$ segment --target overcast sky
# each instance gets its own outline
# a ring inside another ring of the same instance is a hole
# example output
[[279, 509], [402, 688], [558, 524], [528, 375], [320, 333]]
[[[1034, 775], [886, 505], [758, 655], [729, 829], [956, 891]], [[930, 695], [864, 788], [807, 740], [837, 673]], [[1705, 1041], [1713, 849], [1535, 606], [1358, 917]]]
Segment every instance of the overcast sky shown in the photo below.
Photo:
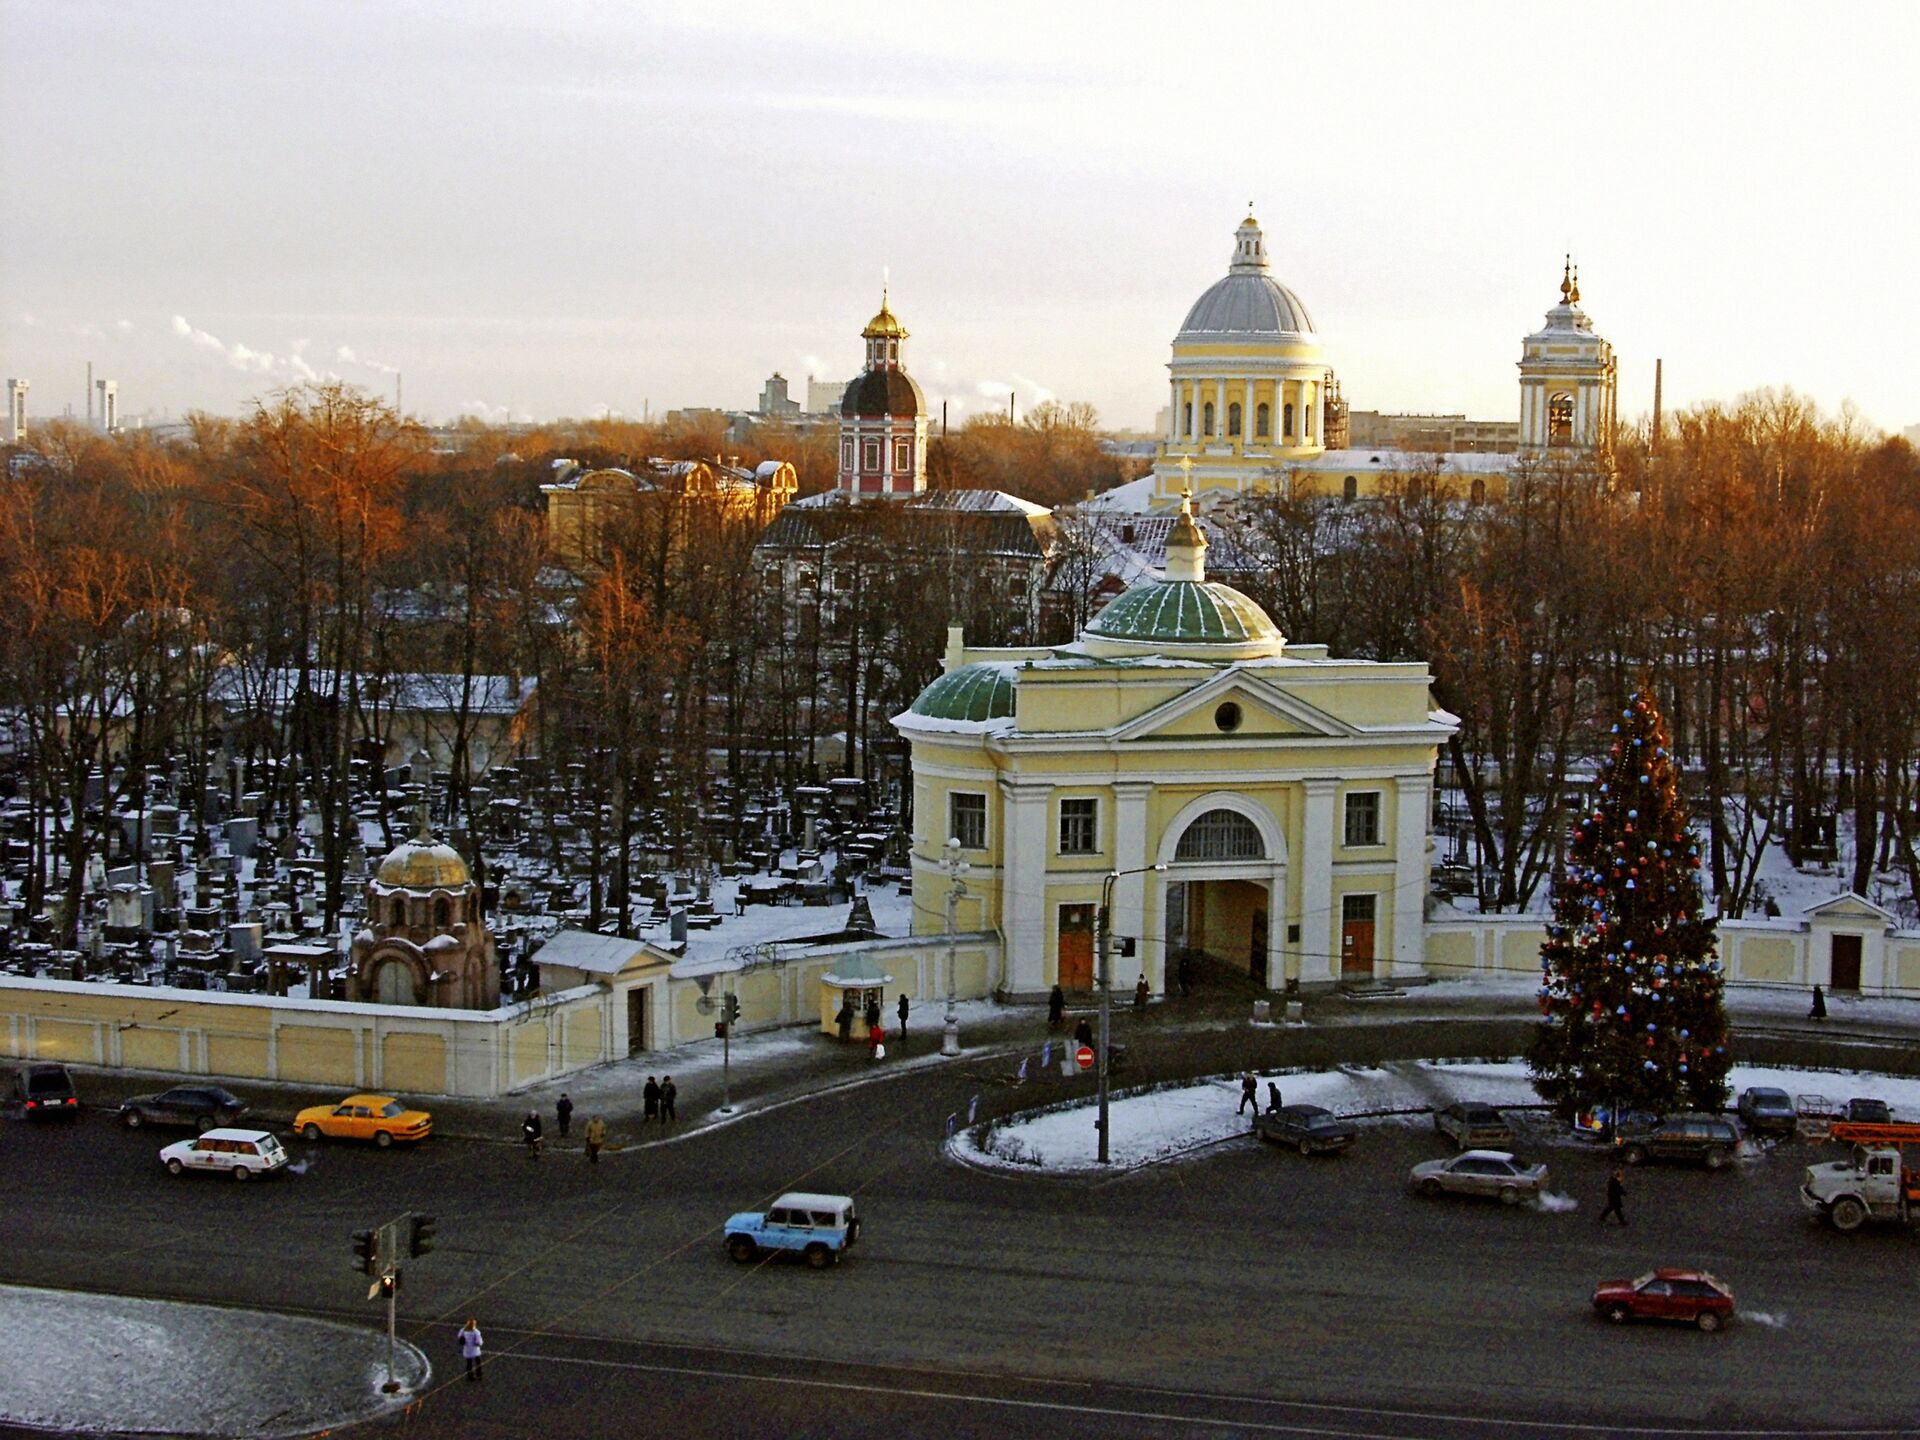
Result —
[[1785, 384], [1891, 430], [1920, 422], [1915, 182], [1920, 5], [1433, 4], [911, 4], [415, 3], [0, 0], [0, 371], [30, 378], [32, 412], [83, 411], [84, 363], [119, 382], [123, 412], [226, 411], [302, 375], [333, 373], [391, 395], [397, 369], [410, 412], [547, 418], [694, 405], [752, 407], [766, 375], [849, 377], [886, 272], [916, 377], [960, 413], [1018, 397], [1092, 401], [1109, 425], [1146, 427], [1165, 400], [1168, 345], [1190, 303], [1226, 269], [1234, 228], [1252, 200], [1278, 276], [1307, 303], [1354, 408], [1516, 415], [1519, 344], [1557, 297], [1562, 252], [1576, 253], [1585, 307], [1620, 355], [1623, 417], [1650, 411], [1654, 357], [1664, 357], [1669, 407]]

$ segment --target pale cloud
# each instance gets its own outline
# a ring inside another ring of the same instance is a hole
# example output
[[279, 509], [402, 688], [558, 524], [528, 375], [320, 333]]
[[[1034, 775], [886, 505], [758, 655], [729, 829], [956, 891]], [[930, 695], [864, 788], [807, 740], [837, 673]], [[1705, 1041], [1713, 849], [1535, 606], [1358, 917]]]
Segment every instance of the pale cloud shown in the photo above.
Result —
[[257, 350], [239, 341], [228, 343], [207, 331], [194, 326], [183, 316], [176, 314], [171, 319], [171, 331], [177, 337], [220, 356], [230, 368], [245, 374], [268, 376], [307, 382], [337, 379], [336, 373], [318, 371], [299, 352], [308, 343], [303, 340], [293, 342], [292, 353], [281, 356], [269, 351]]
[[115, 322], [114, 329], [120, 333], [125, 334], [132, 333], [135, 327], [131, 321], [123, 318]]
[[352, 364], [386, 375], [399, 375], [399, 367], [374, 359], [358, 355], [352, 347], [341, 345], [336, 352], [336, 360], [341, 363]]
[[510, 417], [509, 407], [502, 405], [496, 406], [482, 400], [471, 399], [458, 406], [455, 411], [455, 415], [472, 415], [488, 423], [505, 423]]

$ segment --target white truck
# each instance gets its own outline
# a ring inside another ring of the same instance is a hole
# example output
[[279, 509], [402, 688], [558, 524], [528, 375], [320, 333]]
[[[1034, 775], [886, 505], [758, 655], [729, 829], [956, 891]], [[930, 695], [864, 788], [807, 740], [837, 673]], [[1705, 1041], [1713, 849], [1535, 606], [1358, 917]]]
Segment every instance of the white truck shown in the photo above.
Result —
[[1869, 1219], [1909, 1221], [1920, 1219], [1920, 1170], [1906, 1166], [1904, 1146], [1920, 1144], [1920, 1124], [1908, 1122], [1874, 1123], [1834, 1120], [1827, 1138], [1854, 1145], [1851, 1159], [1807, 1167], [1801, 1191], [1803, 1203], [1843, 1233], [1856, 1230]]

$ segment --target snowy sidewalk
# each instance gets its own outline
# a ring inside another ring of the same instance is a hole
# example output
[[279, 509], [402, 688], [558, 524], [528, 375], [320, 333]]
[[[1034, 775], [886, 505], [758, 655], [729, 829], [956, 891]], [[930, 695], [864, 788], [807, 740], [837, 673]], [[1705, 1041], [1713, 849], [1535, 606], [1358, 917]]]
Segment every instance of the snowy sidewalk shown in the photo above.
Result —
[[0, 1421], [66, 1434], [208, 1434], [273, 1440], [369, 1419], [405, 1404], [432, 1373], [424, 1354], [402, 1340], [395, 1351], [400, 1393], [384, 1396], [387, 1344], [384, 1330], [222, 1307], [0, 1285], [0, 1332], [9, 1336], [10, 1359], [0, 1370]]
[[[1192, 1158], [1216, 1144], [1249, 1136], [1250, 1120], [1237, 1110], [1240, 1092], [1236, 1080], [1212, 1079], [1111, 1100], [1110, 1164], [1098, 1164], [1094, 1103], [1089, 1100], [1011, 1117], [984, 1128], [958, 1131], [948, 1143], [949, 1153], [964, 1163], [1025, 1174], [1116, 1173], [1141, 1166]], [[1279, 1085], [1285, 1102], [1316, 1104], [1343, 1115], [1393, 1117], [1387, 1123], [1428, 1124], [1428, 1110], [1462, 1100], [1485, 1101], [1503, 1107], [1539, 1106], [1523, 1062], [1409, 1061], [1380, 1066], [1260, 1073], [1258, 1094], [1264, 1106], [1268, 1079]], [[1920, 1079], [1864, 1073], [1735, 1065], [1728, 1078], [1733, 1094], [1750, 1086], [1775, 1087], [1794, 1095], [1816, 1093], [1836, 1102], [1864, 1094], [1886, 1100], [1900, 1119], [1920, 1119]]]

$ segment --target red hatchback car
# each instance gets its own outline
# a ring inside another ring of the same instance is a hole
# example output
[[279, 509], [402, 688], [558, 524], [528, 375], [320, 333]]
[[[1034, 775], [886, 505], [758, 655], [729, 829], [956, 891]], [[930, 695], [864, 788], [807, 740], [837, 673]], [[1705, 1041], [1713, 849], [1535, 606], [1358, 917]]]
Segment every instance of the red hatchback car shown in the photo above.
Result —
[[1729, 1287], [1708, 1271], [1660, 1268], [1632, 1280], [1603, 1281], [1594, 1291], [1593, 1304], [1597, 1312], [1612, 1323], [1623, 1324], [1632, 1319], [1654, 1319], [1690, 1323], [1707, 1332], [1718, 1331], [1734, 1314], [1734, 1295]]

